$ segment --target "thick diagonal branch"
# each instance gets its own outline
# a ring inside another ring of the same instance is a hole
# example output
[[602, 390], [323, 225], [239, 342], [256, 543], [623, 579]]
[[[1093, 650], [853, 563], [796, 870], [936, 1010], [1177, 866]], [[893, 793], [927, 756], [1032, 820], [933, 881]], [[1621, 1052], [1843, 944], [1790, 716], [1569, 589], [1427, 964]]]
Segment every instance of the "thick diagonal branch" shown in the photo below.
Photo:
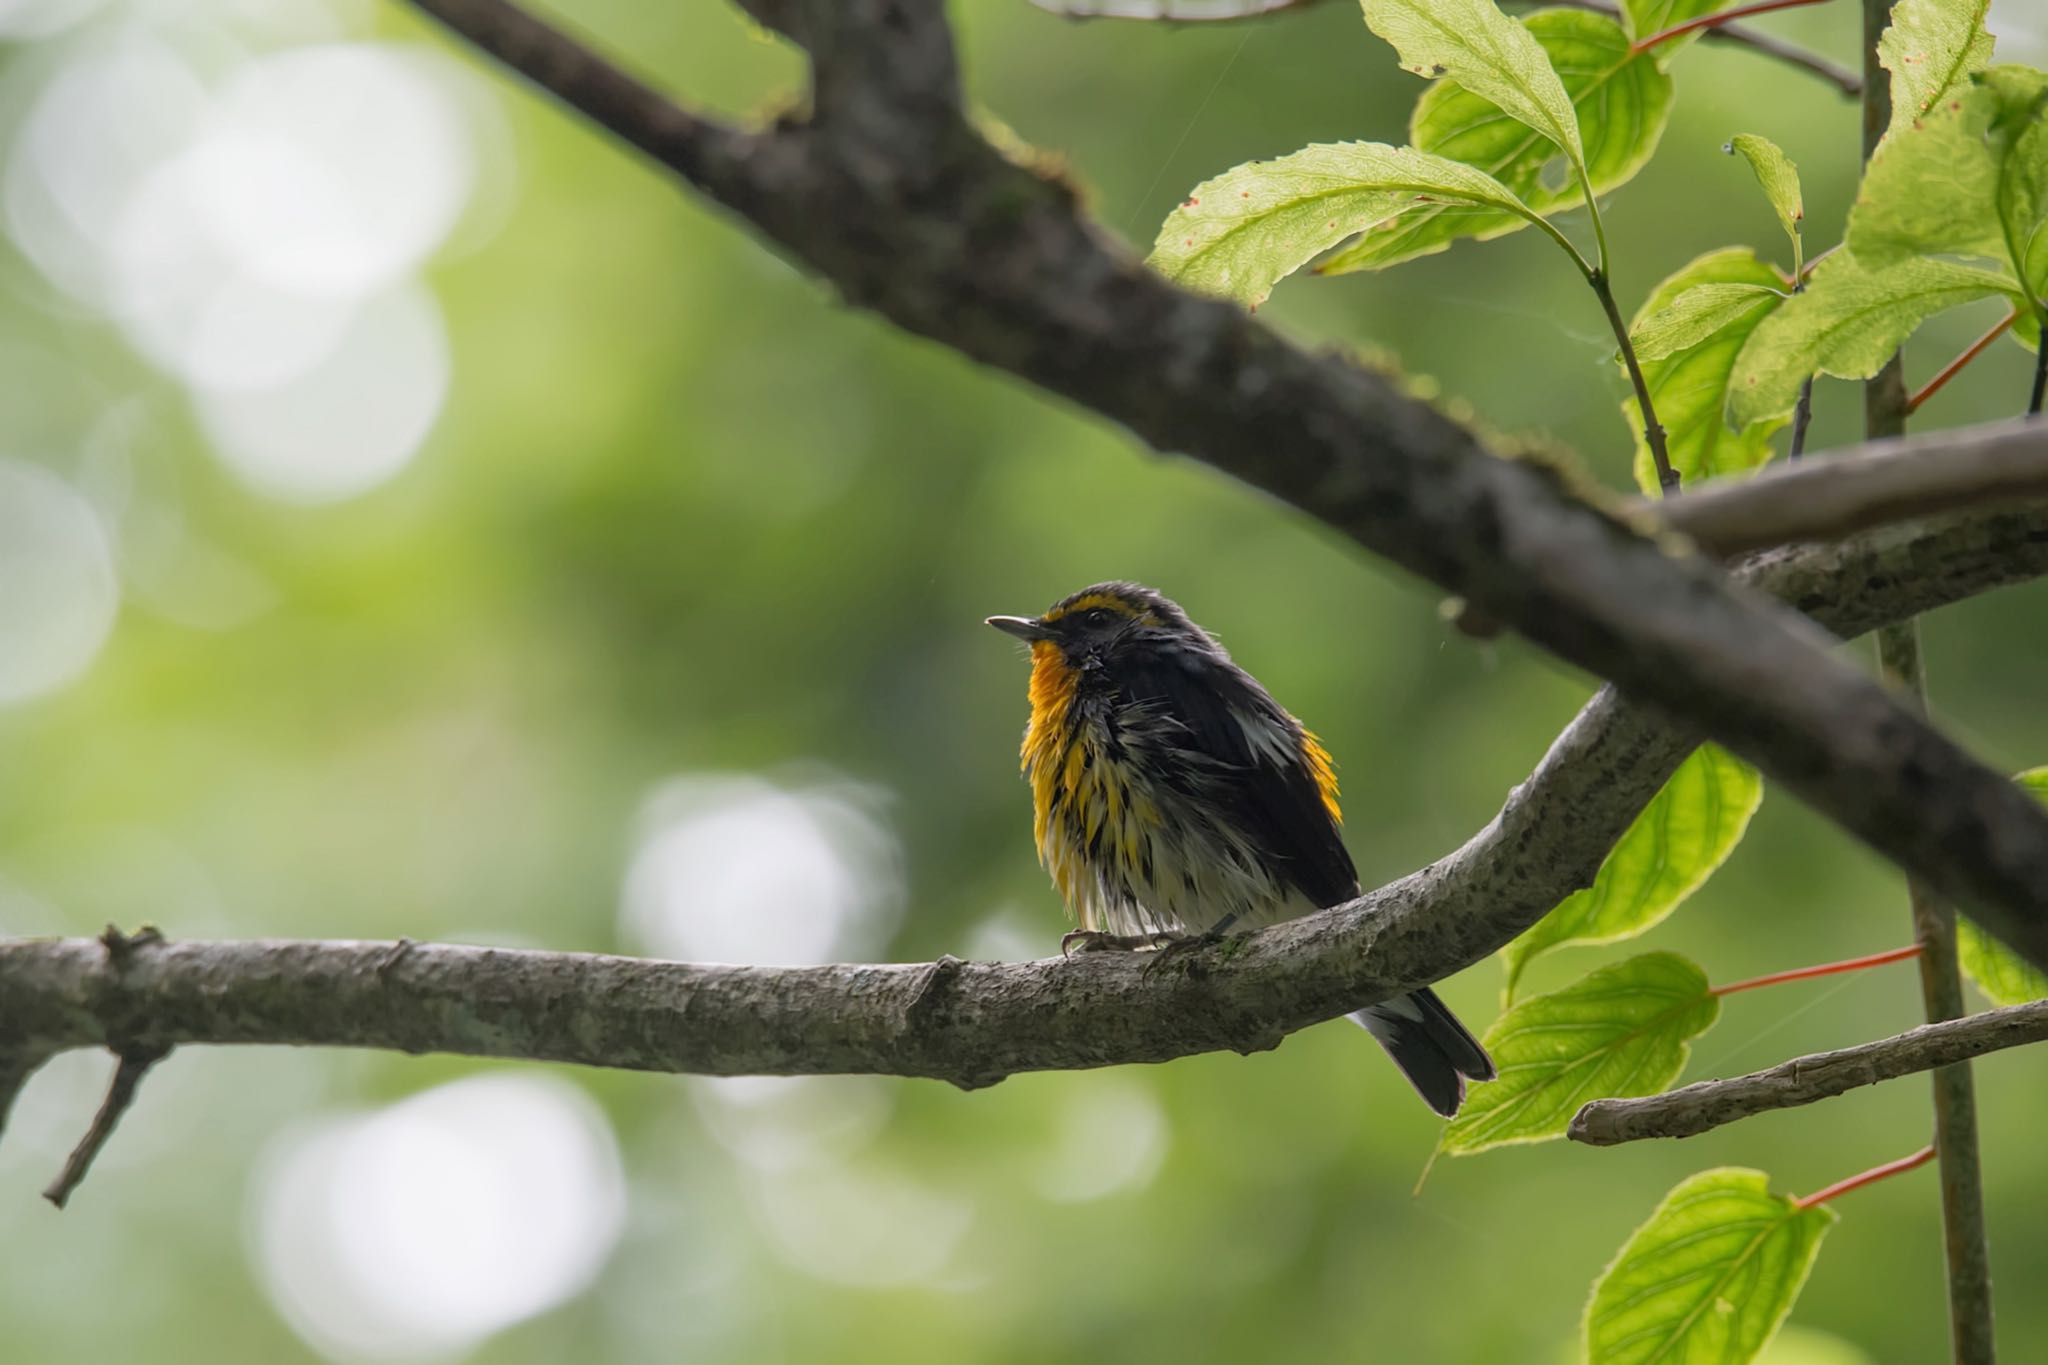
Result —
[[2038, 1001], [1917, 1027], [1900, 1035], [1852, 1047], [1801, 1057], [1740, 1077], [1704, 1081], [1645, 1098], [1596, 1100], [1585, 1105], [1572, 1120], [1568, 1132], [1571, 1139], [1599, 1147], [1652, 1138], [1687, 1138], [1757, 1114], [1814, 1103], [1860, 1087], [1961, 1063], [2000, 1049], [2048, 1041], [2048, 1001]]
[[1381, 374], [1299, 349], [1229, 305], [1176, 291], [1101, 236], [1080, 215], [1071, 189], [1009, 162], [978, 135], [961, 109], [941, 0], [749, 0], [748, 9], [813, 52], [815, 117], [748, 136], [688, 114], [502, 0], [414, 0], [419, 6], [721, 200], [863, 307], [1122, 423], [1160, 450], [1183, 450], [1275, 495], [1544, 646], [1729, 745], [1867, 843], [1963, 905], [2028, 959], [2048, 968], [2048, 814], [1901, 706], [1869, 677], [1825, 653], [1825, 637], [1792, 615], [1732, 585], [1711, 563], [1673, 553], [1577, 498], [1540, 462], [1498, 458], [1476, 434]]
[[[1456, 852], [1349, 905], [1260, 932], [1234, 951], [1210, 950], [1149, 977], [1123, 954], [1024, 963], [752, 968], [438, 946], [306, 942], [138, 944], [118, 962], [95, 940], [0, 941], [0, 1064], [0, 1113], [31, 1064], [70, 1047], [217, 1043], [355, 1046], [553, 1060], [656, 1070], [725, 1073], [868, 1072], [941, 1078], [971, 1087], [1020, 1071], [1155, 1062], [1206, 1050], [1270, 1048], [1289, 1032], [1447, 975], [1492, 953], [1593, 877], [1607, 851], [1695, 744], [1608, 688], [1587, 705], [1490, 823]], [[2048, 515], [1967, 515], [1764, 556], [1741, 570], [1751, 583], [1801, 605], [1844, 635], [2048, 572]]]

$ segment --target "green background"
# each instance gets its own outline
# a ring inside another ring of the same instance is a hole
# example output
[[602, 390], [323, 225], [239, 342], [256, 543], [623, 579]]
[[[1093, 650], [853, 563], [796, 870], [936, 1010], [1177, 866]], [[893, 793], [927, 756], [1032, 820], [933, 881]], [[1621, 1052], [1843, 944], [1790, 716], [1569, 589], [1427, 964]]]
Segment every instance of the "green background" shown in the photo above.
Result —
[[[490, 75], [509, 186], [497, 215], [429, 269], [449, 333], [454, 379], [433, 435], [400, 476], [353, 500], [306, 508], [250, 492], [211, 454], [178, 388], [0, 247], [0, 343], [43, 361], [44, 383], [2, 377], [0, 452], [78, 479], [88, 434], [116, 396], [147, 404], [134, 458], [177, 497], [190, 529], [268, 581], [274, 604], [228, 631], [183, 626], [131, 598], [92, 670], [62, 691], [0, 712], [0, 932], [83, 933], [150, 920], [171, 936], [400, 936], [636, 952], [619, 910], [643, 802], [671, 778], [751, 773], [795, 791], [858, 784], [903, 885], [877, 956], [1050, 952], [1065, 923], [1034, 857], [1015, 751], [1025, 709], [1021, 651], [980, 624], [1106, 577], [1135, 577], [1175, 596], [1321, 735], [1341, 766], [1350, 846], [1368, 884], [1442, 856], [1485, 822], [1592, 686], [1513, 641], [1476, 646], [1441, 624], [1438, 596], [1232, 481], [843, 306], [710, 208], [544, 100]], [[475, 1346], [476, 1361], [1178, 1360], [1516, 1362], [1561, 1359], [1597, 1272], [1672, 1184], [1709, 1165], [1751, 1165], [1801, 1194], [1927, 1141], [1926, 1085], [1911, 1080], [1670, 1145], [1521, 1147], [1443, 1163], [1411, 1198], [1438, 1126], [1364, 1037], [1336, 1023], [1256, 1057], [1203, 1056], [1152, 1069], [1021, 1077], [974, 1095], [923, 1082], [821, 1082], [788, 1128], [817, 1150], [779, 1170], [719, 1121], [719, 1091], [685, 1079], [562, 1071], [600, 1106], [618, 1145], [628, 1210], [618, 1243], [588, 1290]], [[474, 1072], [532, 1072], [447, 1058], [190, 1050], [164, 1065], [70, 1211], [35, 1198], [96, 1103], [106, 1059], [65, 1058], [31, 1086], [0, 1149], [0, 1337], [9, 1361], [318, 1359], [278, 1310], [259, 1262], [265, 1168], [308, 1120], [381, 1106]], [[1100, 222], [1139, 246], [1188, 186], [1239, 161], [1351, 136], [1399, 141], [1419, 85], [1342, 3], [1245, 27], [1067, 24], [1014, 0], [954, 4], [971, 96], [1037, 146], [1062, 152]], [[1374, 275], [1284, 283], [1261, 316], [1309, 342], [1381, 347], [1504, 430], [1556, 437], [1617, 487], [1628, 481], [1620, 380], [1594, 300], [1552, 245], [1529, 232]], [[1780, 231], [1727, 136], [1764, 132], [1801, 165], [1812, 247], [1834, 240], [1854, 185], [1855, 107], [1815, 80], [1706, 43], [1677, 63], [1678, 107], [1659, 156], [1608, 212], [1624, 311], [1694, 254], [1738, 241], [1781, 256]], [[1644, 945], [1689, 953], [1718, 981], [1896, 946], [1909, 936], [1903, 891], [1889, 867], [1775, 790], [1727, 867]], [[1932, 1168], [1848, 1197], [1793, 1320], [1858, 1344], [1871, 1361], [1932, 1361], [1946, 1348], [1938, 1209]], [[2038, 671], [2044, 587], [1968, 602], [1925, 623], [1935, 709], [1953, 734], [2004, 770], [2048, 762]], [[2048, 1176], [2040, 1053], [2009, 1051], [1978, 1066], [2001, 1342], [2014, 1360], [2048, 1335], [2048, 1229], [2032, 1214]], [[792, 99], [800, 64], [721, 7], [602, 3], [576, 7], [575, 24], [667, 88], [738, 118]], [[1731, 998], [1686, 1075], [1726, 1074], [1910, 1027], [1920, 1008], [1910, 966]], [[2002, 342], [1923, 411], [1926, 428], [2013, 415], [2031, 359]], [[11, 129], [51, 71], [115, 20], [0, 50], [0, 128]], [[1997, 314], [1942, 317], [1908, 347], [1909, 380], [1923, 379]], [[1839, 57], [1851, 53], [1857, 16], [1840, 4], [1775, 26]], [[1441, 988], [1476, 1030], [1494, 1017], [1501, 975], [1487, 963]], [[1855, 391], [1822, 381], [1812, 446], [1854, 439]], [[401, 43], [442, 41], [401, 11], [351, 9], [351, 31]], [[1628, 949], [1574, 950], [1538, 963], [1528, 988], [1551, 989]], [[2002, 57], [2040, 62], [2043, 42], [2009, 34]], [[235, 18], [195, 11], [172, 21], [235, 34]]]

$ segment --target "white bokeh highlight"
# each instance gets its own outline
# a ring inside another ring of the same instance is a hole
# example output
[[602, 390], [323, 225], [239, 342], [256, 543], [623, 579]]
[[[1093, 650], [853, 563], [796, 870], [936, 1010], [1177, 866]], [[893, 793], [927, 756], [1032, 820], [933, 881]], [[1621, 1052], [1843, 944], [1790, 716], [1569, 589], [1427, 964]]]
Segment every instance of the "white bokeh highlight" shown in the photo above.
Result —
[[254, 54], [211, 77], [139, 25], [86, 49], [45, 83], [13, 139], [2, 194], [8, 232], [49, 280], [80, 304], [111, 319], [140, 354], [185, 386], [216, 449], [231, 471], [258, 492], [297, 503], [356, 497], [397, 475], [421, 449], [446, 399], [450, 356], [439, 310], [417, 275], [459, 226], [480, 176], [477, 101], [453, 67], [426, 49], [381, 42], [320, 42]]
[[968, 1200], [947, 1194], [907, 1171], [879, 1163], [863, 1161], [788, 1172], [774, 1178], [750, 1181], [758, 1218], [772, 1248], [787, 1265], [815, 1279], [858, 1288], [875, 1289], [943, 1282], [975, 1217]]
[[1111, 1074], [1080, 1077], [1059, 1113], [1055, 1140], [1041, 1161], [1035, 1180], [1040, 1193], [1053, 1202], [1078, 1203], [1144, 1187], [1156, 1176], [1168, 1148], [1169, 1124], [1164, 1108], [1148, 1084]]
[[884, 947], [902, 912], [903, 880], [898, 842], [876, 813], [881, 803], [874, 791], [849, 783], [825, 780], [785, 786], [751, 775], [702, 775], [663, 782], [644, 802], [622, 896], [621, 933], [643, 952], [676, 959], [762, 965], [803, 965], [870, 956]]
[[283, 1135], [261, 1165], [252, 1193], [251, 1249], [271, 1300], [295, 1331], [315, 1349], [335, 1361], [390, 1362], [430, 1360], [460, 1354], [509, 1326], [560, 1305], [586, 1289], [601, 1271], [625, 1224], [625, 1186], [615, 1141], [603, 1114], [579, 1088], [551, 1077], [507, 1074], [468, 1078], [426, 1091], [366, 1116], [342, 1118]]
[[687, 1079], [693, 1106], [706, 1131], [732, 1158], [744, 1166], [767, 1175], [830, 1165], [867, 1148], [882, 1131], [893, 1109], [893, 1084], [872, 1076], [742, 1077], [694, 1077]]
[[364, 305], [350, 321], [321, 365], [269, 387], [199, 392], [196, 397], [200, 418], [219, 455], [249, 486], [282, 500], [317, 504], [361, 494], [392, 477], [410, 461], [433, 426], [449, 385], [450, 357], [437, 306], [426, 289], [403, 284]]
[[58, 689], [83, 674], [101, 651], [115, 622], [120, 596], [111, 541], [92, 505], [61, 478], [37, 465], [0, 457], [0, 706], [22, 703]]

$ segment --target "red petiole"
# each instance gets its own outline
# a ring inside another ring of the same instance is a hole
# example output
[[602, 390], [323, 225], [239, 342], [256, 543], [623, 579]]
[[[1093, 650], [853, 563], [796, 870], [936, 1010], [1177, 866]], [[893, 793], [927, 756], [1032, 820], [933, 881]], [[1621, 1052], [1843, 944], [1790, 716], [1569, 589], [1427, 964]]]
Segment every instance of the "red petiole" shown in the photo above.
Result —
[[1823, 1204], [1843, 1194], [1926, 1164], [1936, 1156], [1936, 1149], [1932, 1144], [1911, 1155], [1886, 1163], [1845, 1179], [1807, 1196], [1794, 1200], [1793, 1207], [1800, 1211]]
[[1632, 43], [1630, 52], [1639, 53], [1671, 39], [1694, 31], [1717, 27], [1748, 16], [1822, 3], [1826, 0], [1764, 0], [1718, 13], [1701, 16]]
[[1948, 383], [1950, 379], [1988, 347], [2017, 320], [2018, 311], [2015, 307], [2005, 318], [1985, 333], [1907, 400], [1906, 411], [1910, 415]]
[[1918, 944], [1867, 956], [1788, 970], [1714, 987], [1709, 993], [1716, 997], [1752, 989], [1870, 968], [1916, 957], [1922, 952]]

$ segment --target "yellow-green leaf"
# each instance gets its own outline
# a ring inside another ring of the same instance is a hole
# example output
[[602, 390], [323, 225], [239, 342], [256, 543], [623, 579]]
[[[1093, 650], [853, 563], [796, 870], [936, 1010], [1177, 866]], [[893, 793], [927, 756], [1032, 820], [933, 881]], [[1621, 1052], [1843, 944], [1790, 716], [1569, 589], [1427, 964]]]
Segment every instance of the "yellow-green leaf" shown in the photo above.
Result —
[[1992, 296], [2017, 297], [2009, 275], [1932, 257], [1913, 257], [1882, 268], [1869, 268], [1847, 251], [1837, 253], [1817, 267], [1803, 293], [1793, 296], [1760, 323], [1739, 356], [1730, 383], [1730, 413], [1738, 426], [1789, 414], [1805, 379], [1820, 372], [1848, 379], [1869, 379], [1925, 319], [1955, 306]]
[[1585, 156], [1574, 106], [1544, 50], [1527, 28], [1506, 16], [1492, 0], [1361, 0], [1366, 25], [1395, 48], [1403, 67], [1428, 79], [1446, 75], [1556, 143], [1575, 168], [1585, 168]]
[[[1631, 51], [1628, 37], [1612, 18], [1584, 11], [1559, 9], [1538, 11], [1520, 20], [1544, 49], [1573, 104], [1584, 142], [1587, 171], [1596, 193], [1603, 194], [1632, 178], [1648, 162], [1667, 124], [1672, 101], [1672, 82], [1648, 55]], [[1546, 215], [1583, 202], [1577, 183], [1545, 184], [1544, 169], [1561, 151], [1554, 141], [1447, 77], [1430, 86], [1417, 103], [1410, 123], [1410, 141], [1416, 148], [1470, 164], [1496, 177], [1537, 213]], [[1417, 210], [1380, 225], [1318, 267], [1318, 273], [1339, 274], [1378, 269], [1442, 250], [1459, 238], [1490, 239], [1530, 226], [1519, 216], [1448, 203]]]
[[[1758, 260], [1748, 248], [1729, 248], [1699, 257], [1659, 284], [1636, 315], [1635, 327], [1650, 328], [1653, 320], [1687, 294], [1702, 287], [1730, 285], [1771, 292], [1771, 298], [1753, 292], [1749, 306], [1732, 314], [1709, 334], [1640, 364], [1660, 421], [1665, 427], [1669, 457], [1683, 484], [1756, 469], [1774, 454], [1771, 439], [1784, 421], [1768, 420], [1737, 429], [1727, 423], [1731, 376], [1739, 356], [1760, 322], [1779, 306], [1786, 283], [1774, 268]], [[1635, 477], [1647, 496], [1660, 490], [1651, 453], [1644, 439], [1639, 405], [1632, 395], [1623, 401], [1622, 412], [1636, 443]]]
[[1316, 144], [1275, 160], [1246, 163], [1198, 186], [1162, 226], [1149, 262], [1168, 278], [1199, 291], [1231, 297], [1254, 308], [1268, 296], [1274, 284], [1323, 251], [1366, 228], [1416, 208], [1449, 202], [1532, 216], [1519, 197], [1484, 172], [1441, 156], [1377, 143]]
[[1474, 1086], [1459, 1113], [1446, 1126], [1441, 1147], [1451, 1154], [1468, 1154], [1507, 1144], [1536, 1142], [1561, 1137], [1578, 1108], [1592, 1099], [1653, 1094], [1667, 1087], [1682, 1070], [1692, 1041], [1716, 1021], [1720, 1007], [1701, 968], [1672, 953], [1650, 953], [1598, 969], [1560, 991], [1528, 998], [1508, 1011], [1487, 1030], [1483, 1042], [1498, 1068], [1498, 1079]]
[[1790, 1198], [1770, 1192], [1763, 1172], [1721, 1167], [1692, 1176], [1673, 1189], [1596, 1282], [1585, 1316], [1586, 1361], [1591, 1365], [1743, 1365], [1763, 1351], [1790, 1310], [1808, 1276], [1822, 1239], [1837, 1217], [1826, 1205], [1802, 1209]]
[[1683, 291], [1667, 305], [1638, 320], [1630, 329], [1630, 337], [1639, 361], [1663, 359], [1705, 341], [1731, 325], [1758, 318], [1784, 296], [1780, 290], [1764, 283], [1700, 283]]
[[[2003, 1007], [2048, 998], [2048, 977], [1965, 917], [1958, 917], [1958, 949], [1961, 968], [1988, 1000]], [[2044, 801], [2048, 803], [2048, 766], [2020, 773], [2015, 781]]]
[[1983, 26], [1990, 0], [1900, 0], [1891, 10], [1890, 23], [1879, 39], [1879, 63], [1892, 74], [1891, 89], [1892, 114], [1888, 135], [1922, 117], [1942, 98], [1965, 83], [1970, 75], [1986, 68], [1995, 42]]
[[2000, 170], [1986, 137], [2001, 105], [1994, 90], [1968, 85], [1910, 127], [1889, 134], [1866, 168], [1845, 232], [1845, 245], [1869, 268], [1878, 269], [1924, 255], [1951, 254], [2004, 260], [2006, 250], [1995, 205]]
[[1776, 144], [1761, 136], [1752, 134], [1737, 134], [1728, 145], [1730, 152], [1741, 156], [1751, 167], [1786, 232], [1797, 249], [1803, 218], [1803, 196], [1797, 168]]
[[1718, 867], [1738, 843], [1762, 797], [1762, 783], [1757, 771], [1710, 743], [1696, 749], [1631, 825], [1605, 859], [1592, 886], [1574, 894], [1501, 951], [1508, 974], [1503, 996], [1510, 1000], [1527, 965], [1541, 954], [1565, 945], [1607, 943], [1633, 937], [1662, 921]]

